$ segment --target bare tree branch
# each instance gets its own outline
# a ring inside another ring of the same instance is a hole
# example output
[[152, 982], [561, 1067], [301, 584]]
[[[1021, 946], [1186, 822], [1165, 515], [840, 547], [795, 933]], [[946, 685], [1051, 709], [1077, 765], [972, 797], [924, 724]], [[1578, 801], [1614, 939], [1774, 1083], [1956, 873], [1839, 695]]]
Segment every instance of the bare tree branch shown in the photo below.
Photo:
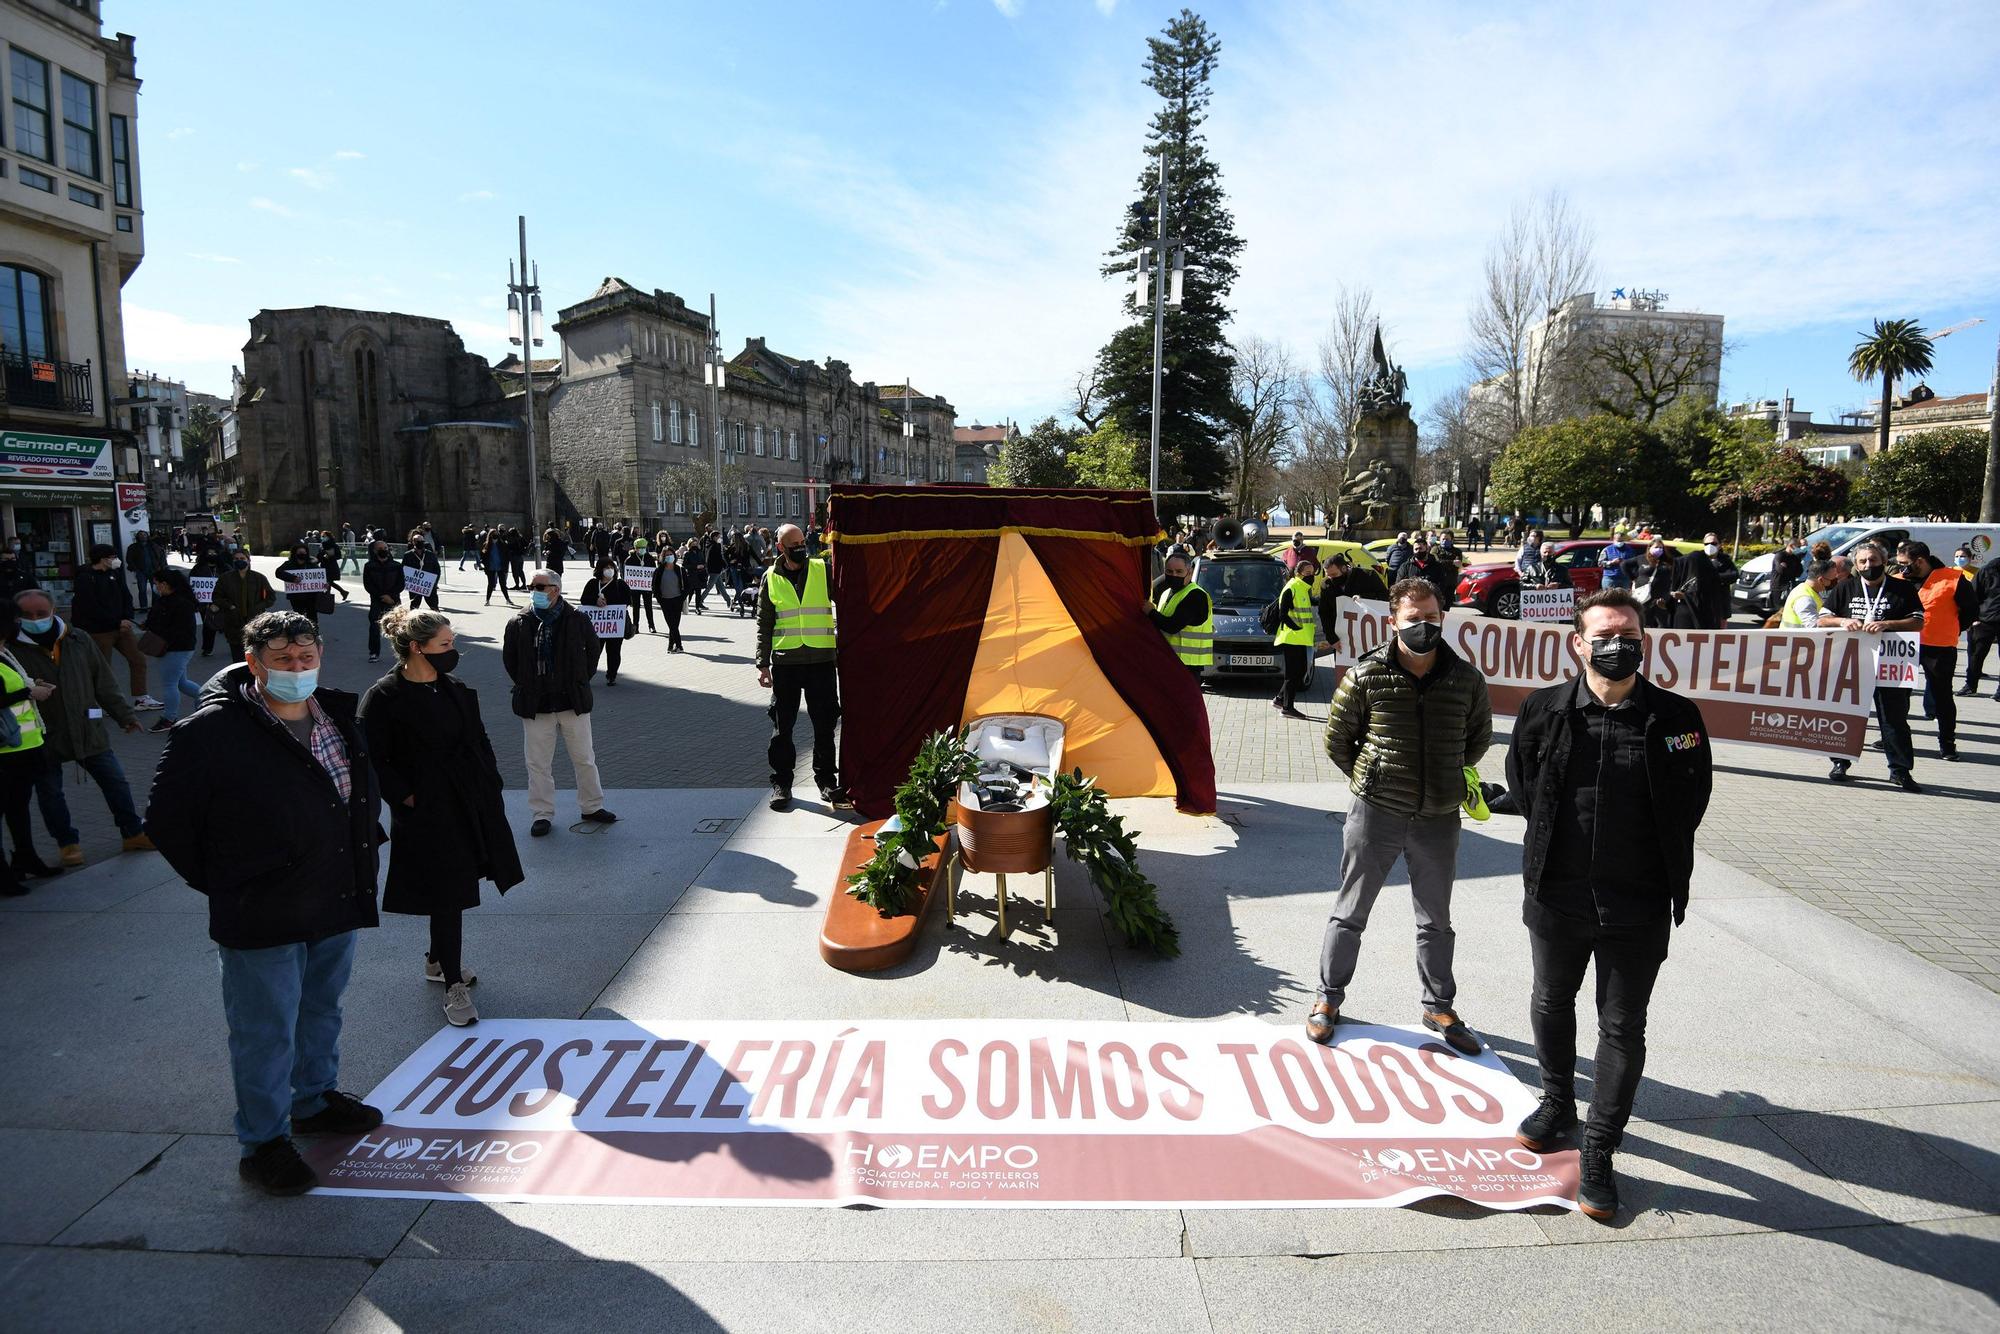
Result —
[[1295, 431], [1298, 376], [1287, 348], [1252, 334], [1235, 344], [1231, 376], [1233, 400], [1229, 420], [1229, 432], [1235, 512], [1239, 517], [1259, 510], [1258, 499], [1276, 489], [1279, 463], [1284, 456]]
[[1095, 405], [1102, 391], [1099, 368], [1094, 360], [1077, 373], [1072, 388], [1075, 405], [1072, 411], [1086, 433], [1094, 432], [1105, 415], [1105, 410]]
[[1590, 401], [1593, 408], [1650, 423], [1674, 399], [1706, 387], [1711, 402], [1719, 376], [1722, 348], [1708, 327], [1682, 321], [1632, 321], [1595, 340], [1586, 355], [1593, 378]]
[[1594, 237], [1561, 193], [1552, 191], [1534, 204], [1516, 208], [1486, 257], [1482, 285], [1469, 316], [1468, 362], [1484, 393], [1501, 404], [1501, 428], [1509, 440], [1523, 428], [1558, 419], [1575, 406], [1577, 354], [1562, 322], [1548, 319], [1569, 298], [1592, 288], [1595, 282]]

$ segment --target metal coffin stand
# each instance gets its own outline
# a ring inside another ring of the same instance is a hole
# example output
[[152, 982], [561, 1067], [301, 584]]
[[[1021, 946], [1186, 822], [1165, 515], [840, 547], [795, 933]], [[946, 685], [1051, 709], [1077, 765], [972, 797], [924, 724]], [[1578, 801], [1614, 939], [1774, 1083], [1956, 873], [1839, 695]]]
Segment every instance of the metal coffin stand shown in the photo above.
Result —
[[1018, 811], [988, 811], [980, 808], [978, 794], [971, 784], [962, 785], [952, 809], [957, 835], [951, 866], [947, 870], [947, 926], [956, 923], [956, 887], [963, 871], [994, 875], [997, 883], [997, 913], [1000, 936], [1008, 936], [1006, 875], [1040, 873], [1044, 879], [1044, 916], [1052, 922], [1055, 903], [1053, 867], [1054, 819], [1047, 792], [1050, 778], [1061, 769], [1064, 725], [1060, 720], [1042, 715], [1019, 714], [976, 717], [968, 726], [966, 745], [985, 763], [1007, 761], [1034, 772], [1033, 803]]

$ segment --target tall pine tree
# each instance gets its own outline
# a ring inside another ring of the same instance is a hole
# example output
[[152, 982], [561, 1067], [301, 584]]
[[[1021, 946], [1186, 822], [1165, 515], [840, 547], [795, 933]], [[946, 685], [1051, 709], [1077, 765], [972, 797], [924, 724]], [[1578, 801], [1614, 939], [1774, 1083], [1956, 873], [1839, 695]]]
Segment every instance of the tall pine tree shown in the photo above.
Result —
[[[1235, 258], [1244, 243], [1234, 233], [1217, 166], [1210, 160], [1201, 131], [1220, 45], [1201, 17], [1185, 8], [1149, 45], [1146, 84], [1162, 98], [1147, 135], [1147, 162], [1139, 179], [1139, 196], [1127, 212], [1115, 254], [1155, 242], [1160, 168], [1167, 171], [1166, 234], [1186, 248], [1188, 265], [1181, 309], [1167, 312], [1164, 320], [1161, 428], [1161, 484], [1164, 489], [1224, 488], [1230, 468], [1222, 443], [1231, 402], [1232, 355], [1223, 331], [1228, 315], [1225, 302], [1237, 274]], [[1152, 307], [1127, 296], [1133, 322], [1117, 332], [1099, 353], [1099, 372], [1109, 418], [1122, 431], [1144, 442], [1151, 432]], [[1130, 260], [1107, 264], [1103, 272], [1131, 280]], [[1200, 505], [1176, 503], [1167, 512], [1200, 510]]]

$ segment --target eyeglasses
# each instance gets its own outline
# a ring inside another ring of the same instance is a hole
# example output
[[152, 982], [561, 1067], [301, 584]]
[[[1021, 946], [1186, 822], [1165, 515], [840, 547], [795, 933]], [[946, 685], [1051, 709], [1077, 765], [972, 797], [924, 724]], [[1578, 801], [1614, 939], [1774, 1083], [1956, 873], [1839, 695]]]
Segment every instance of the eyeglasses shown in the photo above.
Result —
[[308, 617], [280, 613], [276, 622], [254, 633], [246, 633], [246, 643], [256, 648], [292, 646], [315, 647], [321, 643], [318, 631]]

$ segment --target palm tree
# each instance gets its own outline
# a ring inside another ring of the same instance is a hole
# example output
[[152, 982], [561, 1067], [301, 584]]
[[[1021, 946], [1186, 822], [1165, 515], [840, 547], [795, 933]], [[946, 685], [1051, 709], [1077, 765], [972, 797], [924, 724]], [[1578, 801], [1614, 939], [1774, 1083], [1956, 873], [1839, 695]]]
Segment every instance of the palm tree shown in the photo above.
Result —
[[1878, 453], [1888, 450], [1891, 403], [1894, 381], [1905, 375], [1926, 373], [1932, 369], [1933, 341], [1914, 320], [1875, 320], [1872, 335], [1856, 346], [1850, 356], [1849, 370], [1857, 380], [1865, 383], [1879, 375], [1882, 384], [1878, 422]]

